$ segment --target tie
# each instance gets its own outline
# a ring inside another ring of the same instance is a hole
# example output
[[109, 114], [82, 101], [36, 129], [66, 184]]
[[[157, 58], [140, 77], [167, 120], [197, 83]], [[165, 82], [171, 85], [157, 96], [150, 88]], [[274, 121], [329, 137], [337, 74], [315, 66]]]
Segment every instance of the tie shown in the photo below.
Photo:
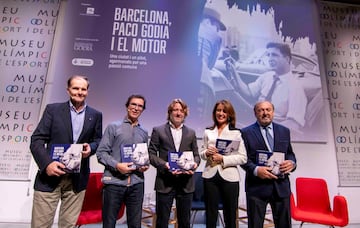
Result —
[[271, 101], [271, 100], [274, 90], [276, 86], [276, 84], [279, 79], [279, 77], [275, 74], [273, 77], [273, 82], [266, 97], [265, 98], [266, 101]]
[[273, 151], [274, 144], [274, 140], [272, 136], [269, 131], [269, 127], [264, 127], [266, 133], [266, 137], [270, 148], [270, 151]]

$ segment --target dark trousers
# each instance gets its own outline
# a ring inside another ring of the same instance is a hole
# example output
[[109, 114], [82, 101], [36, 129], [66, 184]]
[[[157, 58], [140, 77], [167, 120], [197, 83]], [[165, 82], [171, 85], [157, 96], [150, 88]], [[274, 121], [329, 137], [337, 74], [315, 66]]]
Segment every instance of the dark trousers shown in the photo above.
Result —
[[273, 218], [275, 226], [275, 228], [292, 228], [291, 222], [290, 205], [290, 201], [289, 197], [285, 198], [278, 198], [274, 193], [272, 197], [266, 198], [260, 198], [252, 196], [247, 196], [247, 204], [248, 226], [250, 228], [263, 228], [264, 220], [265, 218], [267, 205], [270, 204], [272, 211]]
[[204, 178], [204, 196], [206, 215], [206, 228], [215, 228], [217, 223], [219, 204], [222, 204], [223, 208], [223, 212], [225, 225], [226, 228], [236, 228], [236, 212], [238, 209], [239, 185], [239, 182], [230, 182], [225, 180], [217, 173], [215, 176], [209, 179]]
[[156, 228], [168, 228], [169, 221], [173, 200], [176, 199], [176, 204], [177, 222], [179, 228], [190, 228], [190, 222], [191, 206], [193, 195], [193, 193], [185, 193], [181, 190], [176, 190], [174, 189], [168, 193], [162, 193], [156, 192], [156, 213], [157, 217], [156, 224]]
[[122, 204], [125, 203], [126, 208], [127, 224], [129, 228], [141, 228], [142, 207], [144, 192], [144, 183], [140, 183], [135, 185], [131, 186], [106, 185], [104, 185], [103, 192], [103, 206], [102, 210], [103, 224], [103, 228], [115, 228], [116, 224], [117, 217]]

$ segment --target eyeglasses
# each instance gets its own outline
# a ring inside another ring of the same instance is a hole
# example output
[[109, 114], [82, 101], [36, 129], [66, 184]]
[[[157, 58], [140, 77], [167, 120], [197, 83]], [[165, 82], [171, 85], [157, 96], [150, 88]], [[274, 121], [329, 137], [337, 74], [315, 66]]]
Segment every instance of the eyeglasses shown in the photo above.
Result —
[[144, 107], [144, 106], [140, 104], [132, 103], [129, 104], [130, 108], [139, 108], [141, 111]]

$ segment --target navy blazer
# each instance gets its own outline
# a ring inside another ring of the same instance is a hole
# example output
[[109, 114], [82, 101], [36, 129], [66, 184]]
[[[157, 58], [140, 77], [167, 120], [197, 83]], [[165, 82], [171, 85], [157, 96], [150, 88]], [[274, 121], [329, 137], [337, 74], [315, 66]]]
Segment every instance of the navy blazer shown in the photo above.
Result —
[[[39, 168], [34, 185], [35, 190], [47, 192], [51, 192], [56, 188], [62, 177], [50, 176], [46, 175], [46, 167], [53, 161], [50, 155], [51, 144], [73, 144], [73, 138], [70, 108], [69, 102], [48, 104], [45, 109], [42, 117], [37, 127], [31, 137], [30, 150]], [[97, 148], [102, 136], [102, 113], [88, 106], [86, 108], [83, 128], [78, 140], [77, 143], [86, 143], [90, 144], [91, 150], [91, 155], [95, 154]], [[86, 187], [90, 171], [89, 162], [90, 156], [82, 159], [80, 173], [72, 174], [73, 186], [74, 191], [78, 192], [84, 190]]]
[[[168, 162], [168, 151], [176, 151], [175, 145], [173, 139], [170, 128], [170, 123], [165, 124], [157, 127], [154, 127], [149, 145], [149, 151], [150, 163], [157, 169], [157, 173], [155, 183], [155, 190], [162, 193], [166, 193], [170, 192], [173, 188], [180, 189], [187, 193], [194, 192], [195, 188], [193, 177], [193, 175], [182, 174], [180, 175], [174, 175], [168, 170], [165, 167], [166, 162]], [[200, 160], [195, 131], [183, 125], [182, 132], [182, 137], [179, 149], [179, 151], [193, 151], [194, 160], [199, 166]]]
[[[284, 178], [280, 178], [276, 180], [262, 179], [254, 175], [254, 170], [256, 166], [256, 150], [268, 150], [265, 141], [263, 137], [258, 123], [257, 122], [241, 130], [247, 152], [248, 158], [248, 162], [241, 166], [246, 172], [245, 186], [245, 190], [249, 196], [264, 197], [270, 197], [273, 193], [274, 189], [279, 197], [289, 197], [291, 193], [290, 186], [290, 182], [287, 174]], [[281, 152], [285, 153], [285, 160], [292, 160], [296, 165], [296, 158], [291, 145], [290, 130], [286, 127], [279, 124], [273, 123], [274, 143], [274, 151]]]

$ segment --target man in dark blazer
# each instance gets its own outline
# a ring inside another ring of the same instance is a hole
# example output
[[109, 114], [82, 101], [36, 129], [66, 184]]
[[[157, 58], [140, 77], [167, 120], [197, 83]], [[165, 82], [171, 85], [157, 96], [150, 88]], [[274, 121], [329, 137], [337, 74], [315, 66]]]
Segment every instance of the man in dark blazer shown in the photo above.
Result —
[[[167, 228], [174, 198], [176, 199], [177, 219], [179, 228], [190, 228], [190, 218], [192, 198], [195, 187], [193, 177], [194, 172], [200, 162], [196, 136], [194, 130], [187, 127], [183, 123], [188, 113], [188, 108], [185, 102], [180, 99], [174, 99], [168, 107], [167, 123], [158, 127], [154, 127], [149, 145], [149, 150], [150, 162], [157, 170], [155, 185], [156, 197], [156, 212], [157, 216], [156, 225], [157, 228]], [[170, 170], [168, 159], [168, 151], [173, 152], [183, 152], [188, 151], [192, 152], [194, 158], [194, 162], [190, 170]]]
[[[275, 227], [278, 228], [291, 228], [290, 201], [290, 193], [291, 195], [290, 182], [288, 176], [290, 172], [294, 171], [296, 167], [296, 158], [292, 149], [289, 129], [281, 125], [272, 122], [274, 115], [274, 108], [273, 104], [267, 101], [260, 101], [254, 105], [254, 112], [257, 122], [241, 130], [248, 156], [248, 162], [241, 167], [246, 171], [245, 187], [247, 203], [248, 227], [255, 228], [262, 228], [263, 226], [267, 204], [271, 204]], [[272, 168], [267, 166], [259, 166], [256, 162], [257, 151], [262, 151], [279, 152], [284, 153], [284, 160], [280, 165], [280, 175], [276, 175], [272, 173]], [[266, 136], [267, 130], [271, 136]]]
[[[58, 203], [61, 199], [58, 227], [74, 227], [81, 209], [90, 172], [89, 161], [90, 156], [95, 153], [102, 136], [102, 113], [88, 106], [85, 101], [88, 94], [89, 81], [86, 77], [76, 75], [68, 79], [67, 86], [67, 92], [69, 96], [69, 101], [62, 103], [56, 103], [47, 105], [40, 121], [31, 138], [30, 150], [37, 164], [39, 169], [37, 173], [34, 185], [34, 193], [31, 228], [47, 227], [51, 227], [53, 222]], [[53, 160], [51, 156], [51, 146], [54, 144], [82, 144], [81, 161], [80, 173], [72, 173], [65, 170], [65, 165], [58, 161]]]

